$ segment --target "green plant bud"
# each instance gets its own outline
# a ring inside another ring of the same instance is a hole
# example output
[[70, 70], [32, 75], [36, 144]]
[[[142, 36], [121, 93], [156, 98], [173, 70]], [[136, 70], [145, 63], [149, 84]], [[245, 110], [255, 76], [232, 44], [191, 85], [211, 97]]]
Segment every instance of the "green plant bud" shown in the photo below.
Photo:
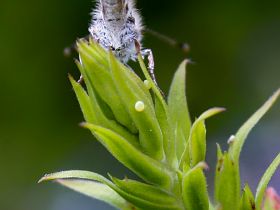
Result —
[[81, 63], [90, 82], [102, 100], [105, 101], [112, 111], [117, 121], [121, 124], [128, 128], [133, 134], [138, 132], [131, 118], [126, 109], [124, 104], [123, 104], [117, 91], [111, 73], [108, 69], [108, 65], [104, 65], [109, 62], [107, 56], [105, 57], [95, 56], [97, 55], [91, 52], [94, 50], [89, 50], [90, 46], [85, 43], [80, 43], [78, 46], [78, 50], [80, 55]]

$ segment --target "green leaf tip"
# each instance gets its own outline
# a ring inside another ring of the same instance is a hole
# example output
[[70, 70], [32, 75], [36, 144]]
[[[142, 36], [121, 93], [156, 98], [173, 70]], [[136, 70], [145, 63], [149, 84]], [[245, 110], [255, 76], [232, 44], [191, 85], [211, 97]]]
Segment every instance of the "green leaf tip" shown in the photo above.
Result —
[[207, 119], [215, 115], [224, 111], [225, 111], [225, 108], [217, 107], [215, 107], [208, 110], [201, 114], [199, 118], [194, 122], [191, 128], [189, 138], [186, 145], [183, 153], [180, 160], [180, 168], [183, 169], [185, 165], [195, 166], [197, 163], [205, 160], [206, 152], [206, 130], [204, 122]]
[[253, 128], [264, 115], [272, 106], [280, 96], [280, 87], [262, 106], [262, 107], [257, 110], [241, 127], [237, 132], [235, 136], [235, 140], [231, 147], [230, 148], [229, 153], [230, 151], [231, 155], [236, 162], [238, 162], [240, 154], [241, 151], [247, 137], [250, 132]]
[[246, 184], [243, 190], [243, 192], [239, 205], [239, 209], [237, 210], [255, 210], [256, 208], [255, 204], [254, 197], [250, 188], [248, 185], [249, 184]]
[[49, 177], [49, 174], [45, 174], [44, 176], [40, 178], [37, 182], [38, 184], [46, 181], [51, 180], [47, 177]]
[[270, 180], [273, 175], [279, 166], [280, 164], [280, 153], [279, 153], [267, 169], [260, 181], [257, 188], [256, 193], [255, 199], [257, 208], [258, 210], [261, 209], [262, 202], [264, 197], [265, 191]]

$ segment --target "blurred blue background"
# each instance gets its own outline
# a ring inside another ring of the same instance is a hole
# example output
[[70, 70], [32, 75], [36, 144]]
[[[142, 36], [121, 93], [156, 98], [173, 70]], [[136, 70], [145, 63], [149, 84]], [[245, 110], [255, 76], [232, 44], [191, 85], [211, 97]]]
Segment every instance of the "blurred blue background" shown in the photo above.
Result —
[[[1, 75], [0, 102], [0, 210], [66, 210], [113, 209], [108, 206], [51, 183], [37, 185], [37, 180], [45, 173], [68, 169], [81, 169], [94, 171], [106, 175], [107, 171], [120, 178], [131, 174], [115, 160], [98, 144], [88, 132], [77, 126], [83, 119], [67, 78], [67, 72], [78, 78], [78, 72], [72, 60], [63, 57], [62, 50], [78, 37], [82, 37], [87, 34], [87, 29], [90, 18], [89, 14], [94, 4], [91, 0], [47, 0], [0, 0], [0, 63]], [[178, 0], [174, 1], [152, 0], [139, 0], [137, 4], [144, 18], [145, 25], [151, 28], [182, 41], [187, 41], [191, 47], [191, 53], [187, 56], [195, 62], [188, 67], [187, 86], [188, 100], [193, 119], [209, 107], [224, 106], [228, 111], [208, 121], [208, 161], [211, 167], [207, 173], [210, 182], [209, 190], [212, 194], [215, 153], [215, 142], [220, 142], [225, 150], [227, 138], [280, 86], [280, 1], [237, 0], [233, 1], [210, 1]], [[255, 129], [247, 141], [241, 156], [242, 161], [241, 170], [243, 180], [251, 185], [254, 190], [264, 170], [280, 150], [280, 103], [278, 103]], [[146, 47], [153, 49], [156, 65], [156, 75], [163, 90], [167, 92], [173, 73], [184, 57], [183, 53], [148, 35], [143, 42]], [[271, 183], [280, 193], [280, 175], [278, 170]]]

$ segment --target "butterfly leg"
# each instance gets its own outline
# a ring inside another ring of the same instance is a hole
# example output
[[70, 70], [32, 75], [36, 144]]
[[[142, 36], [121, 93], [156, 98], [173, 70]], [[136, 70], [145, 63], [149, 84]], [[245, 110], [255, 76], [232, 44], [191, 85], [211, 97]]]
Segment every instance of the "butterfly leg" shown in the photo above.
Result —
[[157, 84], [156, 79], [154, 72], [154, 68], [155, 64], [154, 63], [154, 59], [153, 54], [151, 49], [145, 49], [141, 51], [141, 56], [142, 54], [143, 58], [147, 56], [148, 60], [148, 69], [151, 77], [155, 84]]
[[153, 81], [156, 85], [162, 96], [165, 98], [165, 94], [164, 93], [159, 87], [157, 83], [156, 78], [154, 72], [154, 59], [153, 54], [151, 49], [145, 49], [141, 51], [141, 53], [142, 57], [143, 57], [147, 56], [148, 60], [148, 69], [151, 77]]
[[[84, 79], [81, 73], [79, 80], [77, 82], [81, 84], [84, 82]], [[84, 39], [88, 42], [89, 42], [91, 38], [89, 34], [87, 37], [83, 38]], [[82, 60], [79, 54], [79, 60], [82, 65]], [[96, 41], [98, 44], [99, 42], [99, 40], [93, 40]]]

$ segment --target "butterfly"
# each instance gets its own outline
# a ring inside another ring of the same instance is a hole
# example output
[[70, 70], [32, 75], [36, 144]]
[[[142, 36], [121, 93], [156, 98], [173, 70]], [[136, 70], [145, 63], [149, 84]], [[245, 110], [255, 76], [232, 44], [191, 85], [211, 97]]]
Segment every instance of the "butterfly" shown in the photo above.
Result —
[[[107, 50], [111, 50], [114, 54], [122, 63], [127, 64], [129, 60], [136, 61], [139, 53], [141, 54], [143, 58], [148, 57], [148, 69], [153, 80], [156, 84], [156, 80], [154, 72], [154, 57], [151, 49], [144, 48], [142, 44], [143, 33], [147, 32], [172, 45], [180, 48], [186, 52], [189, 50], [189, 46], [184, 43], [180, 43], [168, 37], [157, 32], [143, 27], [141, 16], [136, 8], [134, 0], [98, 0], [91, 14], [92, 18], [88, 30], [90, 35], [88, 36], [94, 40]], [[69, 54], [71, 50], [69, 47], [64, 50], [65, 54]], [[81, 77], [79, 81], [83, 79]]]
[[89, 32], [92, 38], [97, 42], [103, 47], [108, 50], [112, 50], [114, 54], [121, 62], [125, 64], [131, 60], [136, 62], [139, 52], [144, 57], [148, 56], [148, 64], [149, 70], [153, 80], [155, 81], [154, 70], [154, 60], [152, 50], [143, 48], [142, 43], [143, 26], [141, 17], [135, 6], [135, 2], [132, 0], [100, 0], [96, 5], [92, 13], [92, 19], [89, 28]]

